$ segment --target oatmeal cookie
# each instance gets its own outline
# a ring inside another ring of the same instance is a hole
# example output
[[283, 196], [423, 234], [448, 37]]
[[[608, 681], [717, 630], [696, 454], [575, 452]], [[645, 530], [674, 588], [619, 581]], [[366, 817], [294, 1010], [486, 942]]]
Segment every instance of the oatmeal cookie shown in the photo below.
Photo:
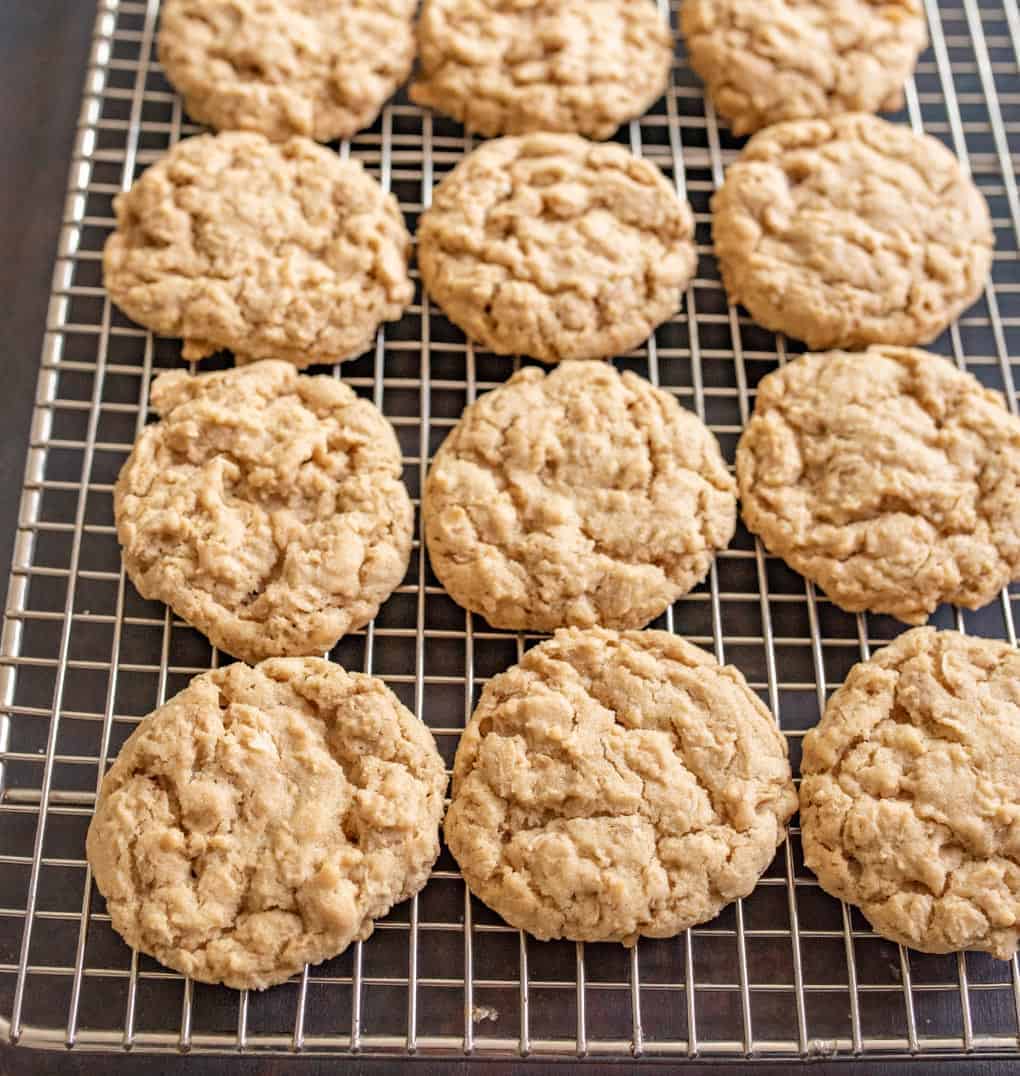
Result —
[[928, 40], [921, 0], [685, 0], [681, 6], [682, 29], [691, 66], [704, 81], [714, 106], [738, 136], [787, 120], [817, 118], [852, 112], [898, 111], [903, 105], [903, 88]]
[[160, 335], [184, 337], [184, 358], [198, 360], [224, 347], [235, 351], [238, 362], [264, 358], [286, 359], [298, 367], [339, 361], [360, 354], [371, 346], [380, 323], [397, 319], [414, 295], [407, 267], [411, 242], [398, 205], [355, 160], [347, 160], [305, 138], [295, 138], [279, 146], [254, 133], [227, 133], [190, 138], [179, 143], [114, 201], [117, 225], [104, 250], [104, 281], [112, 299], [130, 317]]
[[975, 609], [989, 602], [1004, 585], [1020, 577], [1020, 421], [1008, 412], [1002, 397], [939, 356], [913, 349], [874, 347], [863, 353], [808, 353], [762, 379], [758, 387], [755, 411], [738, 444], [736, 467], [744, 521], [771, 551], [824, 590], [844, 610], [889, 613], [909, 623], [921, 623], [943, 601]]
[[301, 376], [288, 363], [267, 361], [224, 372], [192, 376], [181, 370], [163, 374], [153, 384], [150, 401], [162, 420], [144, 429], [119, 476], [114, 493], [116, 523], [126, 572], [144, 598], [163, 601], [226, 652], [253, 663], [265, 657], [322, 654], [346, 633], [367, 623], [405, 575], [412, 542], [413, 508], [401, 478], [401, 455], [394, 431], [377, 409], [334, 378]]
[[981, 295], [991, 266], [994, 240], [987, 203], [951, 153], [935, 139], [869, 115], [851, 114], [827, 120], [793, 121], [768, 128], [752, 138], [727, 173], [725, 182], [712, 200], [714, 240], [723, 280], [731, 302], [742, 303], [759, 324], [805, 341], [810, 348], [859, 348], [874, 343], [909, 345], [930, 342]]
[[445, 824], [446, 839], [472, 891], [511, 924], [543, 939], [634, 942], [639, 936], [668, 937], [713, 917], [727, 904], [750, 893], [780, 844], [797, 801], [783, 738], [770, 714], [734, 667], [720, 667], [710, 655], [669, 633], [566, 629], [526, 653], [520, 663], [489, 681], [462, 738], [455, 760], [452, 800]]
[[183, 94], [188, 114], [196, 121], [220, 130], [256, 131], [278, 142], [300, 134], [323, 142], [348, 137], [373, 123], [385, 102], [409, 74], [415, 51], [413, 28], [416, 0], [163, 0], [159, 38], [159, 58], [169, 80]]
[[1020, 935], [1020, 652], [1005, 643], [921, 627], [905, 633], [870, 660], [857, 664], [827, 705], [823, 721], [804, 738], [800, 803], [804, 858], [826, 892], [858, 906], [877, 932], [898, 943], [933, 954], [973, 949], [1007, 960], [1016, 952]]
[[421, 73], [410, 89], [411, 100], [451, 115], [471, 130], [487, 136], [545, 131], [575, 132], [597, 140], [609, 138], [622, 123], [642, 114], [665, 92], [673, 56], [673, 34], [652, 0], [425, 0], [418, 28]]
[[630, 372], [621, 375], [608, 363], [566, 362], [548, 374], [529, 366], [469, 407], [437, 453], [428, 476], [422, 507], [432, 569], [454, 599], [499, 628], [547, 631], [567, 625], [630, 628], [644, 626], [705, 577], [715, 553], [731, 541], [736, 521], [735, 486], [712, 433], [671, 395]]
[[593, 144], [575, 135], [538, 134], [504, 138], [485, 143], [468, 155], [435, 189], [432, 207], [421, 218], [417, 235], [419, 268], [428, 291], [450, 319], [478, 343], [500, 354], [525, 354], [544, 361], [609, 357], [635, 348], [678, 310], [681, 294], [696, 269], [693, 214], [656, 166], [613, 144]]
[[187, 688], [140, 722], [104, 779], [87, 837], [87, 857], [116, 929], [128, 944], [197, 981], [263, 990], [371, 935], [375, 920], [424, 887], [437, 854], [447, 775], [431, 734], [381, 681], [315, 658], [270, 659], [253, 668], [238, 663], [196, 677]]

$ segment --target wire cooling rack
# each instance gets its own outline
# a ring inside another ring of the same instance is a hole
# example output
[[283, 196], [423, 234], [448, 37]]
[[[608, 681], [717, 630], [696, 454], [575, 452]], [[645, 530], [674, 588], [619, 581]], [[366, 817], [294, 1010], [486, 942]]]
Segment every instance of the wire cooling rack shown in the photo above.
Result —
[[[132, 590], [121, 568], [112, 515], [112, 484], [146, 415], [152, 374], [181, 364], [179, 342], [152, 338], [114, 310], [102, 291], [101, 248], [112, 225], [111, 199], [179, 137], [194, 132], [155, 60], [158, 0], [100, 0], [48, 316], [0, 660], [0, 1035], [24, 1046], [102, 1050], [479, 1055], [810, 1058], [820, 1056], [1020, 1054], [1020, 968], [979, 954], [939, 957], [914, 954], [876, 937], [857, 913], [825, 895], [804, 868], [796, 825], [753, 895], [680, 938], [623, 946], [536, 942], [511, 929], [470, 897], [447, 851], [424, 892], [388, 915], [368, 941], [260, 996], [194, 984], [129, 950], [113, 932], [84, 860], [84, 838], [100, 776], [138, 719], [219, 659], [202, 636]], [[904, 120], [943, 139], [970, 169], [991, 204], [998, 241], [992, 280], [982, 299], [935, 346], [1017, 403], [1009, 354], [1020, 354], [1020, 208], [1014, 171], [1020, 144], [1020, 16], [1016, 0], [925, 0], [932, 43], [908, 89]], [[700, 264], [681, 313], [642, 350], [617, 362], [665, 385], [710, 424], [730, 461], [758, 379], [787, 357], [786, 344], [727, 307], [711, 251], [708, 202], [738, 144], [718, 125], [680, 49], [667, 97], [618, 137], [663, 167], [696, 210]], [[902, 630], [893, 620], [844, 614], [740, 531], [705, 583], [659, 621], [738, 666], [776, 714], [797, 765], [802, 735], [853, 663]], [[334, 660], [381, 676], [432, 728], [448, 763], [483, 682], [515, 660], [531, 640], [491, 629], [443, 595], [418, 544], [408, 577], [370, 627], [340, 642]], [[515, 362], [474, 350], [418, 290], [415, 306], [379, 336], [374, 351], [334, 371], [381, 406], [398, 429], [411, 496], [418, 496], [430, 456], [471, 399], [509, 377]], [[471, 147], [458, 126], [409, 105], [401, 95], [374, 127], [338, 149], [358, 157], [398, 196], [412, 228], [437, 179]], [[940, 610], [933, 622], [1015, 642], [1015, 590], [976, 615]]]

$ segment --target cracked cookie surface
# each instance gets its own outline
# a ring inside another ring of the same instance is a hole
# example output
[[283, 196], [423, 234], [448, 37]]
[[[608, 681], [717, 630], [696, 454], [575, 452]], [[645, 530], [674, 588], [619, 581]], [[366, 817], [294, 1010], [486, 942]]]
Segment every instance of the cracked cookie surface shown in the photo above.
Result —
[[525, 354], [544, 361], [605, 358], [634, 349], [675, 312], [696, 267], [693, 214], [656, 166], [613, 144], [594, 144], [574, 135], [539, 134], [499, 139], [485, 143], [464, 158], [435, 189], [431, 208], [422, 215], [417, 234], [419, 267], [428, 292], [457, 326], [473, 339], [499, 354]]
[[413, 20], [417, 0], [165, 0], [161, 13], [158, 56], [168, 78], [183, 95], [189, 116], [216, 129], [256, 131], [278, 142], [298, 134], [323, 141], [349, 137], [373, 123], [386, 100], [408, 76], [415, 52]]
[[271, 656], [322, 654], [344, 634], [367, 623], [405, 575], [412, 542], [413, 508], [402, 480], [401, 455], [393, 429], [375, 406], [332, 377], [299, 375], [288, 363], [267, 361], [227, 371], [193, 376], [181, 370], [163, 374], [152, 384], [151, 403], [162, 419], [144, 429], [114, 486], [115, 520], [127, 573], [144, 598], [162, 600], [226, 652], [252, 662]]
[[196, 677], [189, 686], [142, 721], [126, 742], [103, 782], [87, 838], [87, 857], [116, 929], [128, 943], [194, 980], [262, 990], [343, 951], [351, 942], [370, 936], [374, 920], [424, 887], [437, 854], [447, 775], [430, 732], [378, 678], [346, 671], [322, 659], [270, 659], [253, 668], [238, 663]]
[[704, 81], [714, 104], [736, 135], [744, 135], [782, 121], [815, 118], [850, 112], [896, 111], [903, 106], [903, 88], [928, 40], [921, 0], [685, 0], [681, 7], [682, 29], [691, 66]]
[[567, 362], [548, 373], [529, 366], [470, 406], [437, 452], [426, 483], [423, 512], [431, 565], [454, 600], [501, 628], [549, 631], [562, 626], [643, 627], [706, 576], [715, 553], [732, 539], [736, 518], [735, 486], [712, 433], [671, 395], [628, 371], [621, 376], [609, 363]]
[[709, 654], [668, 633], [565, 629], [526, 653], [520, 663], [489, 681], [462, 737], [455, 760], [452, 799], [445, 824], [445, 837], [472, 891], [509, 923], [540, 938], [633, 943], [639, 936], [668, 937], [713, 917], [728, 903], [751, 892], [781, 842], [797, 801], [783, 738], [768, 711], [735, 668], [719, 666]]
[[913, 948], [936, 954], [974, 948], [1006, 960], [1016, 952], [1020, 930], [1020, 652], [1005, 643], [921, 627], [905, 633], [870, 660], [856, 665], [827, 705], [823, 720], [804, 737], [800, 805], [804, 860], [827, 892], [858, 906], [879, 934]]
[[597, 140], [609, 138], [622, 122], [643, 114], [666, 89], [673, 56], [673, 34], [652, 0], [425, 0], [418, 26], [421, 74], [411, 87], [411, 100], [449, 114], [471, 130], [487, 136], [542, 131], [575, 132]]
[[939, 141], [870, 115], [852, 114], [827, 120], [795, 121], [770, 127], [753, 137], [727, 172], [724, 184], [712, 199], [714, 243], [730, 302], [742, 303], [759, 324], [805, 341], [810, 349], [864, 347], [873, 343], [908, 345], [930, 342], [980, 296], [990, 270], [994, 240], [987, 203], [954, 157]]
[[407, 265], [411, 241], [397, 203], [362, 167], [303, 137], [274, 145], [258, 134], [230, 132], [191, 138], [178, 143], [114, 201], [117, 224], [104, 249], [104, 282], [114, 302], [130, 317], [160, 335], [184, 337], [184, 359], [200, 359], [224, 347], [234, 351], [238, 363], [266, 358], [286, 359], [298, 367], [339, 361], [360, 354], [371, 346], [380, 323], [397, 319], [414, 296]]
[[862, 353], [808, 353], [765, 377], [758, 385], [755, 411], [738, 444], [736, 466], [743, 520], [771, 551], [820, 587], [844, 610], [888, 613], [910, 623], [923, 623], [942, 601], [976, 609], [990, 602], [1002, 587], [1020, 576], [1020, 420], [1007, 411], [1003, 398], [940, 356], [914, 349], [875, 346]]

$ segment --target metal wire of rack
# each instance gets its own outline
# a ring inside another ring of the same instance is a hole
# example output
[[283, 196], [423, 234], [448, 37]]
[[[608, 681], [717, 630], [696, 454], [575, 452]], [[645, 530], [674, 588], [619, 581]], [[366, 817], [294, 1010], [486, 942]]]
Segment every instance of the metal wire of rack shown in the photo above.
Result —
[[[910, 952], [876, 937], [860, 915], [826, 896], [803, 866], [796, 825], [754, 894], [677, 939], [621, 946], [534, 942], [472, 900], [446, 851], [422, 894], [391, 912], [368, 941], [264, 995], [237, 993], [193, 983], [128, 949], [114, 934], [84, 859], [84, 838], [100, 777], [137, 720], [219, 658], [200, 634], [134, 592], [122, 570], [112, 519], [112, 482], [147, 414], [147, 393], [154, 372], [180, 364], [180, 343], [151, 337], [112, 308], [102, 288], [101, 249], [112, 224], [112, 198], [180, 136], [194, 133], [154, 57], [159, 0], [99, 0], [44, 343], [0, 657], [0, 1036], [23, 1046], [99, 1050], [475, 1055], [800, 1058], [979, 1053], [1020, 1057], [1020, 966], [974, 953], [939, 958]], [[969, 169], [990, 202], [998, 241], [993, 273], [984, 297], [934, 346], [1018, 404], [1009, 354], [1020, 354], [1020, 204], [1014, 172], [1020, 149], [1020, 12], [1016, 0], [925, 0], [932, 44], [907, 89], [906, 121], [945, 140]], [[739, 144], [721, 130], [680, 49], [666, 98], [619, 135], [633, 150], [657, 162], [695, 206], [700, 263], [682, 312], [639, 351], [618, 361], [672, 390], [715, 430], [730, 461], [759, 378], [787, 358], [787, 344], [728, 307], [711, 254], [708, 201]], [[656, 626], [678, 631], [740, 668], [776, 714], [797, 765], [801, 737], [852, 664], [902, 630], [889, 618], [844, 614], [741, 531], [701, 587], [674, 605]], [[332, 658], [380, 676], [432, 727], [448, 764], [481, 686], [534, 640], [494, 630], [454, 605], [437, 584], [419, 541], [408, 577], [371, 626], [341, 641]], [[333, 371], [383, 408], [399, 432], [411, 496], [418, 497], [431, 453], [476, 394], [504, 381], [516, 362], [474, 350], [419, 290], [404, 320], [380, 332], [374, 351]], [[398, 197], [412, 227], [439, 177], [471, 146], [458, 126], [413, 107], [400, 95], [373, 128], [338, 148], [360, 158]], [[1015, 642], [1018, 587], [978, 614], [941, 609], [933, 622]]]

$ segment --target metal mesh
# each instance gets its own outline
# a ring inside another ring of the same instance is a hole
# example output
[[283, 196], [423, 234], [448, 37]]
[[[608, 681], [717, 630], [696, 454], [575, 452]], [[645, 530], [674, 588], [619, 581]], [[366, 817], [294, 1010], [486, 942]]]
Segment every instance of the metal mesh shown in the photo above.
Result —
[[[796, 825], [753, 895], [676, 939], [621, 946], [536, 942], [511, 929], [470, 896], [445, 850], [425, 891], [381, 921], [369, 941], [261, 996], [194, 984], [129, 950], [113, 932], [82, 855], [98, 780], [137, 720], [218, 659], [202, 636], [132, 590], [122, 571], [112, 518], [112, 483], [146, 417], [151, 375], [180, 364], [180, 342], [152, 338], [112, 308], [101, 286], [101, 249], [112, 224], [111, 198], [190, 128], [154, 57], [159, 0], [100, 0], [49, 311], [0, 661], [0, 1031], [21, 1045], [113, 1050], [255, 1051], [801, 1057], [854, 1054], [1020, 1053], [1020, 968], [982, 955], [922, 956], [878, 939], [859, 915], [823, 894], [803, 865]], [[998, 242], [991, 282], [983, 298], [935, 345], [1017, 405], [1009, 354], [1020, 354], [1020, 207], [1013, 167], [1020, 149], [1020, 16], [1016, 0], [926, 0], [932, 43], [908, 89], [905, 120], [943, 139], [970, 169], [991, 204]], [[721, 129], [680, 52], [667, 98], [618, 137], [662, 167], [694, 205], [701, 259], [682, 312], [639, 351], [618, 362], [668, 387], [714, 429], [730, 462], [758, 380], [786, 357], [786, 344], [728, 308], [711, 253], [708, 201], [738, 145]], [[702, 585], [658, 621], [738, 666], [776, 714], [797, 765], [802, 735], [852, 664], [902, 629], [890, 618], [844, 614], [741, 531]], [[534, 640], [491, 629], [445, 597], [417, 544], [408, 577], [371, 626], [339, 643], [334, 660], [381, 676], [432, 728], [448, 763], [481, 686]], [[411, 496], [417, 497], [430, 455], [474, 396], [506, 379], [516, 363], [473, 349], [437, 310], [423, 302], [420, 290], [404, 320], [380, 333], [374, 351], [334, 372], [382, 407], [398, 429]], [[458, 127], [399, 98], [372, 128], [339, 149], [357, 156], [398, 196], [412, 229], [436, 181], [471, 146]], [[1015, 589], [977, 615], [941, 609], [933, 622], [1015, 642]]]

